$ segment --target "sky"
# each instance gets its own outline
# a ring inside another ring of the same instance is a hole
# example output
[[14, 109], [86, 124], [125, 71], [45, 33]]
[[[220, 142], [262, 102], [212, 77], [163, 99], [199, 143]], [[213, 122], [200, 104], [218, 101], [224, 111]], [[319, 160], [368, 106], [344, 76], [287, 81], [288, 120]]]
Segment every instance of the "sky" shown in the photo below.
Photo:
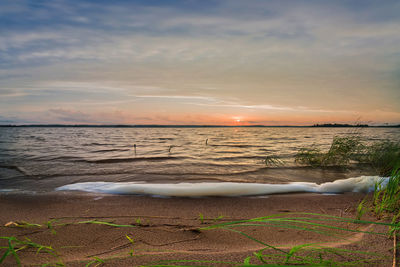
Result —
[[311, 125], [317, 123], [339, 123], [400, 124], [400, 1], [396, 0], [325, 0], [210, 0], [132, 0], [48, 0], [0, 0], [0, 124], [91, 124], [274, 125]]

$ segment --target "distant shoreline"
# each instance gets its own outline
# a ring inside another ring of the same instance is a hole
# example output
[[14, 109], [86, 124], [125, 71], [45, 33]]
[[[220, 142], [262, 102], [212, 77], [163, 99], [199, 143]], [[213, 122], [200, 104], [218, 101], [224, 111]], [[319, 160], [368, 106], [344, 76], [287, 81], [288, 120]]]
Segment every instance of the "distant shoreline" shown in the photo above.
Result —
[[7, 125], [0, 125], [0, 127], [19, 127], [26, 128], [30, 127], [49, 128], [367, 128], [399, 128], [400, 124], [398, 125], [379, 125], [375, 126], [367, 125], [361, 125], [339, 124], [320, 124], [300, 126], [288, 125], [228, 125], [159, 125], [155, 124], [143, 125], [108, 124], [99, 124], [95, 125], [85, 124], [29, 124], [17, 125], [9, 124]]

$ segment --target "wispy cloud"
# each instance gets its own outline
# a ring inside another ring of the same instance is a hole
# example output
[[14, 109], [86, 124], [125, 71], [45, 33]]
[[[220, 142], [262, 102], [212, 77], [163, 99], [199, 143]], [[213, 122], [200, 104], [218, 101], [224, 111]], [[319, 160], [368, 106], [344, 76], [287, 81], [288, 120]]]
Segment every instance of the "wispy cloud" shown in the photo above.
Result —
[[79, 110], [86, 114], [99, 112], [95, 106], [103, 106], [110, 114], [116, 110], [156, 118], [147, 114], [159, 108], [162, 114], [207, 114], [212, 110], [224, 114], [231, 112], [254, 112], [264, 117], [268, 113], [303, 114], [304, 121], [310, 121], [308, 114], [335, 113], [349, 114], [354, 113], [372, 117], [370, 110], [385, 110], [388, 120], [398, 120], [400, 93], [399, 73], [400, 51], [400, 2], [392, 0], [382, 2], [370, 1], [292, 1], [288, 0], [266, 1], [217, 0], [213, 1], [119, 1], [110, 2], [86, 0], [64, 0], [31, 2], [4, 0], [0, 5], [0, 113], [18, 114], [20, 110], [44, 111], [56, 108]]

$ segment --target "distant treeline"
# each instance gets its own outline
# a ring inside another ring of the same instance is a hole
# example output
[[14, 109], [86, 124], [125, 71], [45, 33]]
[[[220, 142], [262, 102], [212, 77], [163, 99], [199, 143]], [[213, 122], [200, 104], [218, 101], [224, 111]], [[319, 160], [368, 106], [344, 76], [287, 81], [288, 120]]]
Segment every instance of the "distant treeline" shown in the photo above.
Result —
[[331, 123], [327, 124], [315, 124], [311, 127], [371, 127], [367, 124], [346, 124]]

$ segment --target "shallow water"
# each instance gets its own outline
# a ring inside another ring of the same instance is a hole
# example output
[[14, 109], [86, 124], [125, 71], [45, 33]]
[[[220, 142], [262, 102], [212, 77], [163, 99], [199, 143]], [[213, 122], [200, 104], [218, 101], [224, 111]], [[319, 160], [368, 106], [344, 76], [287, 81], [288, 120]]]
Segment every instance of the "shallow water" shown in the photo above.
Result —
[[[315, 170], [294, 165], [294, 155], [300, 148], [314, 144], [324, 149], [328, 148], [334, 136], [353, 133], [355, 128], [140, 128], [0, 128], [0, 191], [5, 192], [11, 190], [35, 192], [48, 192], [67, 184], [82, 182], [133, 182], [156, 183], [205, 182], [273, 183], [306, 182], [320, 183], [364, 175], [373, 175], [356, 169], [348, 171], [333, 169]], [[359, 130], [366, 141], [374, 141], [383, 139], [400, 140], [400, 128], [366, 128]], [[274, 168], [266, 168], [264, 160], [267, 155], [279, 156], [285, 163], [284, 167]]]

